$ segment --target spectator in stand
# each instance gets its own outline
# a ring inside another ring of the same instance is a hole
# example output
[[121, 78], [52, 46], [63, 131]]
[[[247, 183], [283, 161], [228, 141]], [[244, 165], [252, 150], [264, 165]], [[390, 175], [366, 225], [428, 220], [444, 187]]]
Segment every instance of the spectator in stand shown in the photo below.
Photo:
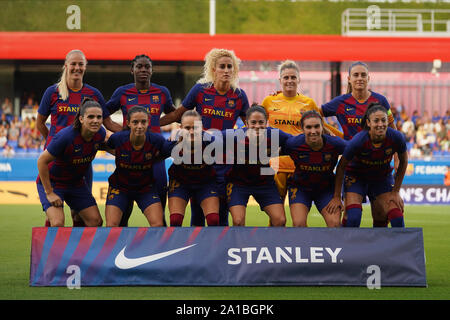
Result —
[[30, 96], [27, 100], [27, 102], [22, 108], [22, 110], [33, 110], [34, 106], [33, 100]]
[[449, 123], [448, 122], [449, 119], [450, 121], [450, 110], [447, 110], [444, 116], [442, 117], [445, 124]]
[[2, 152], [2, 156], [7, 158], [11, 158], [15, 156], [15, 151], [13, 147], [7, 144], [6, 144], [3, 151]]
[[417, 128], [417, 119], [421, 118], [420, 117], [419, 114], [417, 110], [414, 110], [412, 115], [411, 120]]
[[393, 102], [391, 105], [391, 111], [394, 119], [394, 123], [402, 122], [402, 120], [400, 116], [400, 113], [398, 111], [396, 107], [395, 108]]
[[0, 124], [0, 148], [3, 148], [7, 143], [7, 131], [6, 127], [2, 124]]
[[8, 141], [10, 141], [17, 142], [19, 138], [20, 134], [20, 123], [16, 122], [11, 122], [10, 127], [8, 131], [8, 137], [7, 135]]
[[2, 113], [8, 115], [12, 115], [13, 113], [13, 106], [10, 99], [7, 97], [6, 97], [1, 107], [2, 111]]
[[435, 123], [439, 122], [442, 118], [439, 113], [440, 112], [436, 110], [433, 112], [432, 121], [434, 123]]
[[3, 125], [6, 129], [6, 126], [9, 126], [10, 122], [7, 118], [5, 113], [2, 113], [0, 117], [0, 125]]
[[414, 159], [418, 159], [422, 157], [422, 151], [417, 144], [418, 143], [414, 143], [413, 147], [409, 150], [409, 154], [410, 158]]
[[415, 138], [416, 133], [416, 129], [414, 125], [414, 122], [411, 121], [407, 115], [406, 118], [406, 119], [402, 126], [402, 131], [404, 134], [406, 138], [406, 141], [410, 141], [410, 140]]

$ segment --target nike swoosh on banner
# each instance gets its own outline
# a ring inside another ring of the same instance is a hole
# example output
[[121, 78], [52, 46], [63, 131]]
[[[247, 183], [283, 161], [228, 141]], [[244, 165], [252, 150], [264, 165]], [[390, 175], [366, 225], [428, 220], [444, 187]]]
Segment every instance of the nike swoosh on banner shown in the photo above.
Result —
[[150, 255], [138, 258], [127, 258], [124, 253], [125, 252], [126, 246], [120, 251], [115, 260], [115, 264], [118, 268], [123, 269], [130, 269], [151, 262], [161, 259], [179, 252], [187, 249], [197, 244], [193, 244], [188, 246], [168, 251]]

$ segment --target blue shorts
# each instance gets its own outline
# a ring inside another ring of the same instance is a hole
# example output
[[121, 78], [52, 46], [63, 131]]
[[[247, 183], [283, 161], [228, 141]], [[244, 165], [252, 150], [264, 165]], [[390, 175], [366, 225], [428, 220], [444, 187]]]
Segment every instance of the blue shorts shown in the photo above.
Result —
[[[53, 188], [54, 193], [58, 195], [64, 203], [65, 202], [72, 209], [76, 211], [80, 211], [87, 208], [98, 204], [96, 202], [88, 186], [85, 184], [79, 187], [74, 187], [66, 189], [58, 188]], [[45, 212], [48, 208], [52, 206], [48, 200], [43, 186], [41, 183], [37, 183], [37, 189], [42, 207]]]
[[212, 182], [213, 183], [201, 184], [190, 184], [192, 185], [181, 184], [174, 179], [170, 179], [168, 196], [169, 198], [174, 197], [178, 197], [183, 199], [188, 202], [190, 198], [193, 198], [195, 202], [199, 204], [205, 199], [211, 197], [218, 197], [219, 195], [217, 189], [216, 183]]
[[127, 192], [111, 186], [109, 186], [108, 191], [106, 202], [106, 205], [113, 205], [121, 209], [122, 213], [126, 211], [131, 201], [135, 201], [142, 212], [144, 212], [147, 207], [153, 204], [161, 201], [157, 191], [154, 186], [150, 191], [142, 193], [131, 191]]
[[334, 187], [319, 192], [315, 191], [303, 191], [300, 186], [289, 185], [288, 187], [289, 203], [290, 205], [295, 203], [299, 203], [303, 204], [310, 209], [313, 201], [320, 213], [324, 207], [325, 208], [333, 197], [334, 193]]
[[234, 184], [231, 182], [228, 183], [226, 187], [227, 197], [228, 206], [231, 207], [237, 205], [242, 205], [247, 206], [250, 195], [253, 196], [260, 206], [260, 209], [263, 210], [266, 206], [274, 204], [284, 204], [279, 194], [278, 190], [274, 181], [268, 184], [259, 186], [245, 186]]
[[346, 174], [344, 178], [344, 192], [351, 192], [359, 194], [364, 198], [368, 196], [370, 201], [375, 200], [378, 195], [388, 192], [392, 191], [394, 184], [394, 179], [392, 174], [388, 176], [381, 180], [372, 181], [368, 181], [363, 179], [359, 179], [356, 177]]

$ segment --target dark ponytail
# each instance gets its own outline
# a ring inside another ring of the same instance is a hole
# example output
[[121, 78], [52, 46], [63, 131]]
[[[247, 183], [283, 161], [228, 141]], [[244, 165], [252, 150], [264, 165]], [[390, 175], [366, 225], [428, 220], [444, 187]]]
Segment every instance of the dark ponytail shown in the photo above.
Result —
[[254, 103], [248, 110], [247, 109], [246, 116], [247, 121], [254, 112], [258, 112], [264, 115], [264, 116], [267, 122], [268, 118], [266, 111], [263, 106], [256, 104], [258, 103]]
[[84, 98], [79, 107], [74, 120], [73, 125], [74, 130], [76, 130], [80, 131], [82, 125], [79, 119], [81, 115], [83, 117], [87, 109], [92, 108], [94, 107], [99, 108], [103, 111], [100, 104], [97, 101], [90, 97], [84, 97]]

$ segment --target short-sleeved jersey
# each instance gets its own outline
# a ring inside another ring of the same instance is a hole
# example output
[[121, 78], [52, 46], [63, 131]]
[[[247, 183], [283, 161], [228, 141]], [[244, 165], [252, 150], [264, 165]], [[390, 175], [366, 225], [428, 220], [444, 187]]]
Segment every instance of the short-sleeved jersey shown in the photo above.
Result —
[[303, 191], [322, 191], [327, 189], [334, 185], [335, 177], [333, 172], [339, 157], [344, 152], [347, 142], [341, 138], [327, 135], [323, 135], [323, 147], [319, 150], [315, 151], [306, 143], [305, 136], [306, 135], [302, 134], [288, 139], [282, 151], [283, 154], [287, 154], [292, 158], [295, 165], [295, 171], [288, 181], [288, 185], [293, 185], [300, 186]]
[[162, 112], [166, 113], [170, 112], [173, 102], [169, 91], [166, 87], [152, 83], [150, 84], [150, 88], [146, 90], [138, 90], [135, 85], [135, 83], [130, 83], [116, 89], [111, 98], [106, 104], [107, 109], [111, 114], [120, 109], [122, 111], [123, 119], [123, 125], [125, 128], [128, 110], [132, 107], [138, 105], [146, 108], [149, 114], [149, 130], [152, 132], [160, 133], [160, 119]]
[[385, 140], [379, 145], [374, 145], [370, 139], [369, 132], [364, 130], [355, 135], [352, 140], [349, 141], [343, 155], [350, 162], [346, 168], [346, 172], [349, 174], [368, 181], [383, 179], [391, 173], [393, 169], [390, 164], [394, 153], [401, 154], [406, 151], [406, 143], [402, 133], [394, 129], [388, 127]]
[[[216, 173], [215, 169], [213, 165], [205, 163], [203, 156], [202, 157], [202, 164], [195, 164], [195, 152], [201, 152], [203, 155], [205, 149], [215, 138], [203, 131], [202, 134], [203, 140], [202, 138], [201, 150], [196, 150], [193, 144], [190, 150], [191, 154], [190, 157], [190, 163], [185, 163], [177, 164], [173, 163], [169, 169], [168, 172], [170, 179], [174, 179], [182, 184], [204, 184], [212, 182], [210, 181], [215, 181]], [[183, 150], [180, 150], [179, 155], [181, 159], [183, 156]], [[211, 156], [215, 156], [213, 153]]]
[[[83, 185], [84, 181], [84, 177], [100, 146], [105, 141], [106, 131], [102, 126], [90, 141], [85, 141], [79, 130], [74, 130], [73, 125], [64, 128], [57, 133], [47, 147], [47, 151], [56, 158], [49, 165], [50, 180], [55, 188], [59, 188], [66, 189]], [[39, 175], [36, 182], [40, 183]]]
[[207, 130], [212, 129], [222, 130], [235, 128], [234, 127], [238, 117], [245, 115], [249, 106], [248, 100], [245, 92], [241, 89], [231, 89], [223, 95], [218, 92], [210, 82], [209, 84], [195, 84], [182, 102], [183, 106], [188, 109], [194, 109], [201, 115], [202, 119], [203, 129]]
[[371, 94], [367, 100], [363, 102], [356, 100], [351, 93], [339, 96], [322, 105], [322, 111], [325, 117], [331, 116], [335, 116], [340, 124], [343, 130], [345, 140], [350, 140], [355, 135], [362, 130], [361, 121], [363, 116], [366, 111], [369, 104], [373, 102], [379, 103], [388, 110], [388, 119], [389, 123], [393, 123], [394, 121], [390, 106], [386, 98], [382, 95], [372, 91]]
[[[266, 110], [270, 127], [278, 128], [285, 132], [294, 135], [302, 134], [301, 123], [302, 113], [307, 111], [314, 110], [321, 114], [321, 110], [317, 106], [313, 99], [304, 95], [297, 93], [297, 95], [293, 97], [286, 97], [281, 91], [279, 93], [265, 97], [262, 103], [262, 105]], [[279, 158], [279, 167], [278, 171], [291, 173], [295, 171], [295, 166], [292, 160], [289, 156], [283, 156]], [[334, 134], [342, 137], [342, 133], [333, 127], [325, 123], [325, 127], [329, 129]]]
[[130, 138], [130, 130], [124, 130], [113, 134], [108, 140], [107, 146], [115, 150], [115, 160], [116, 168], [112, 175], [108, 179], [110, 186], [125, 192], [148, 192], [155, 181], [153, 174], [153, 164], [157, 161], [156, 157], [159, 153], [159, 159], [169, 157], [172, 149], [176, 142], [170, 142], [166, 140], [159, 134], [146, 131], [146, 140], [142, 148], [137, 150], [133, 147]]
[[47, 147], [53, 137], [62, 129], [72, 124], [81, 103], [85, 97], [88, 97], [98, 101], [102, 108], [103, 112], [103, 117], [106, 118], [110, 115], [105, 106], [105, 101], [99, 90], [87, 84], [83, 84], [83, 86], [80, 90], [76, 91], [69, 89], [69, 95], [66, 100], [62, 100], [61, 98], [56, 84], [47, 88], [42, 98], [38, 109], [38, 113], [45, 117], [51, 116], [51, 124], [45, 147]]
[[[273, 182], [273, 174], [261, 174], [262, 168], [269, 168], [268, 158], [273, 154], [278, 154], [278, 148], [283, 146], [288, 138], [293, 136], [278, 129], [268, 127], [264, 134], [258, 139], [265, 139], [264, 143], [259, 142], [255, 144], [253, 139], [249, 139], [247, 134], [248, 127], [235, 130], [226, 130], [222, 131], [224, 147], [224, 152], [229, 154], [228, 146], [231, 136], [233, 140], [233, 162], [230, 170], [226, 173], [227, 181], [240, 185], [249, 186], [264, 185]], [[232, 134], [234, 131], [235, 133], [239, 130], [242, 130], [242, 134]], [[277, 149], [272, 151], [272, 144]], [[229, 164], [228, 159], [223, 159]], [[257, 155], [256, 159], [252, 157]]]

